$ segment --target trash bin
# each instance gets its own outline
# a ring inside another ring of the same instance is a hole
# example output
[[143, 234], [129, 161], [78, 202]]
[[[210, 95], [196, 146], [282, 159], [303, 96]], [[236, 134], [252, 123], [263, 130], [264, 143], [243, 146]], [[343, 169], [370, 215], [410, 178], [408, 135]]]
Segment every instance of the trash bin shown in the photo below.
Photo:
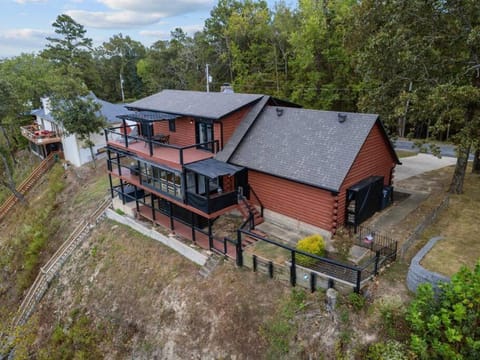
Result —
[[393, 188], [392, 186], [384, 186], [382, 193], [381, 210], [382, 210], [391, 205], [392, 202]]

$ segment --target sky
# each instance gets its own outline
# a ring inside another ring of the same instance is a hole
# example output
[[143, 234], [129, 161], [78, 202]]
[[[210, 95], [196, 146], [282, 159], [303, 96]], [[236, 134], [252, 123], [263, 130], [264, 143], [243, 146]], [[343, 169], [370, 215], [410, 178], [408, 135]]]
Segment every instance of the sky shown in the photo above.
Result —
[[[28, 53], [37, 52], [42, 49], [46, 43], [45, 37], [55, 35], [52, 25], [58, 15], [65, 13], [84, 26], [87, 31], [86, 36], [93, 39], [95, 46], [99, 46], [115, 34], [129, 35], [133, 39], [141, 42], [147, 46], [158, 40], [168, 40], [173, 29], [180, 27], [189, 35], [203, 28], [204, 23], [218, 0], [63, 0], [0, 0], [0, 58], [16, 56], [24, 52]], [[274, 0], [268, 0], [269, 6], [273, 8]]]

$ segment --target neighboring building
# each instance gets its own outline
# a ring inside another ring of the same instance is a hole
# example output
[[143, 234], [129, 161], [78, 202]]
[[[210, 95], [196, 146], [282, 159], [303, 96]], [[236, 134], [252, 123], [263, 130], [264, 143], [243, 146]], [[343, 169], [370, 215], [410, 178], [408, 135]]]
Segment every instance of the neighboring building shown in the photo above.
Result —
[[[63, 151], [65, 159], [75, 166], [80, 166], [93, 160], [89, 148], [84, 146], [83, 142], [74, 134], [67, 135], [59, 122], [54, 119], [52, 115], [48, 98], [41, 98], [42, 108], [31, 111], [31, 115], [35, 116], [34, 124], [21, 127], [22, 135], [28, 139], [30, 150], [39, 157], [44, 158], [54, 151]], [[106, 121], [111, 125], [119, 123], [118, 115], [124, 114], [128, 114], [128, 110], [122, 105], [113, 104], [97, 98], [92, 92], [89, 96], [94, 98], [95, 102], [99, 103], [101, 107], [99, 114], [105, 117]], [[106, 142], [103, 130], [99, 130], [99, 132], [91, 135], [91, 139], [95, 145], [93, 149], [94, 153], [105, 150]]]
[[[243, 212], [242, 193], [248, 200], [246, 206], [263, 204], [264, 216], [281, 222], [314, 227], [329, 236], [348, 220], [355, 225], [381, 207], [380, 201], [385, 191], [389, 192], [394, 168], [399, 161], [377, 115], [299, 109], [297, 105], [263, 95], [166, 90], [126, 106], [135, 114], [125, 115], [121, 126], [106, 130], [109, 176], [113, 194], [118, 193], [122, 202], [134, 201], [136, 214], [172, 228], [179, 222], [191, 228], [191, 238], [198, 237], [202, 228], [206, 228], [210, 248], [214, 247], [211, 232], [211, 224], [218, 216], [237, 208]], [[119, 179], [119, 185], [113, 185], [114, 179]]]

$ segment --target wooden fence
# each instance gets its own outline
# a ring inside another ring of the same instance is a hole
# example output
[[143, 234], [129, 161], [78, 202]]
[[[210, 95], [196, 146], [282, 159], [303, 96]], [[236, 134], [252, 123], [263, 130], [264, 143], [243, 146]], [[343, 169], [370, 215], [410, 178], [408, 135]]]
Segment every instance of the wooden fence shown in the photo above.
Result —
[[[49, 170], [63, 153], [59, 152], [52, 152], [49, 156], [42, 161], [22, 183], [17, 187], [17, 191], [23, 195], [25, 195], [41, 177], [44, 174]], [[11, 194], [7, 199], [0, 207], [0, 222], [18, 201], [18, 198]]]

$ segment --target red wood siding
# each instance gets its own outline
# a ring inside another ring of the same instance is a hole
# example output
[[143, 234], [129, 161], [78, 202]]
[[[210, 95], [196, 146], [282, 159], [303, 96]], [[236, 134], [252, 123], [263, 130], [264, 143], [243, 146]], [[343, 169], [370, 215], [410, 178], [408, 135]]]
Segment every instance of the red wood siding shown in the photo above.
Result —
[[[195, 134], [195, 123], [192, 118], [188, 117], [183, 117], [175, 119], [176, 132], [169, 132], [169, 125], [168, 121], [160, 121], [154, 123], [154, 132], [155, 134], [159, 133], [163, 134], [170, 135], [169, 143], [181, 146], [185, 146], [192, 145], [196, 143]], [[192, 119], [193, 123], [189, 124]]]
[[360, 151], [353, 165], [349, 171], [338, 196], [338, 225], [343, 224], [345, 219], [345, 209], [346, 193], [347, 189], [356, 183], [370, 176], [384, 176], [384, 185], [390, 185], [390, 179], [391, 171], [395, 166], [396, 162], [389, 149], [388, 141], [384, 136], [378, 124], [376, 122]]
[[[248, 176], [249, 182], [263, 204], [265, 208], [273, 211], [329, 231], [333, 231], [333, 224], [332, 217], [334, 206], [334, 195], [330, 192], [310, 186], [250, 170], [249, 169]], [[256, 199], [252, 195], [251, 200]]]
[[[237, 127], [248, 113], [253, 106], [248, 106], [235, 112], [226, 118], [222, 119], [223, 127], [223, 145], [227, 144]], [[215, 131], [216, 133], [216, 128]]]

